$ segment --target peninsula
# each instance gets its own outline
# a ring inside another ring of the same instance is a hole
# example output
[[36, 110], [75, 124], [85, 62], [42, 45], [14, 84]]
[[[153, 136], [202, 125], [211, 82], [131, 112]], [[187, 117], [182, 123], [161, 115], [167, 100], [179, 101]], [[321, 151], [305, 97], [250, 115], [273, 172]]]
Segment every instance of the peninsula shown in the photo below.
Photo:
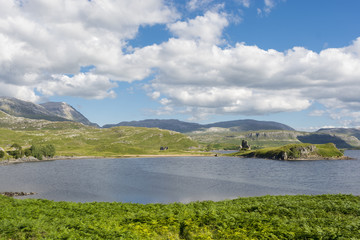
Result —
[[344, 156], [343, 152], [337, 148], [333, 143], [321, 144], [316, 144], [303, 143], [299, 144], [290, 144], [279, 147], [275, 147], [267, 148], [252, 150], [247, 149], [243, 149], [238, 152], [228, 155], [234, 156], [256, 158], [261, 158], [279, 160], [327, 160], [332, 159], [336, 160], [341, 159], [351, 159], [348, 157]]

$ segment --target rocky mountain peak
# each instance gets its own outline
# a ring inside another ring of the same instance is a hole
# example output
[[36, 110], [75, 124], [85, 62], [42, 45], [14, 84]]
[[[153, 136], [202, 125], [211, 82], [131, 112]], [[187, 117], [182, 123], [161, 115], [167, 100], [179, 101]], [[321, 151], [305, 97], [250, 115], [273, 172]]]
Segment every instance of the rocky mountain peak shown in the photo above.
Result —
[[45, 103], [40, 104], [40, 105], [50, 112], [60, 117], [73, 121], [79, 122], [85, 124], [85, 125], [96, 126], [98, 127], [98, 125], [89, 121], [88, 119], [73, 107], [70, 105], [64, 102], [47, 102]]
[[49, 102], [41, 104], [37, 104], [10, 97], [0, 97], [0, 110], [5, 113], [15, 117], [21, 117], [31, 119], [42, 119], [52, 121], [74, 121], [82, 123], [86, 125], [100, 127], [96, 124], [91, 122], [73, 107], [64, 102]]

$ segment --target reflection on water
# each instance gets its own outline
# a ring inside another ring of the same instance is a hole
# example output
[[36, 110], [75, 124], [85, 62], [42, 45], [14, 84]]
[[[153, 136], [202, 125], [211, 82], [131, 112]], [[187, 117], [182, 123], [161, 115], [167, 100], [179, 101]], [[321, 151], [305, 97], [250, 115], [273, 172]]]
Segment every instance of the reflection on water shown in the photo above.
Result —
[[[164, 158], [108, 159], [64, 160], [28, 163], [4, 166], [0, 166], [0, 191], [13, 191], [36, 192], [40, 194], [28, 197], [46, 199], [84, 202], [95, 201], [113, 201], [146, 203], [159, 202], [163, 203], [174, 202], [187, 202], [199, 200], [218, 200], [234, 198], [241, 196], [257, 196], [266, 195], [344, 193], [360, 195], [360, 173], [360, 161], [356, 160], [304, 161], [281, 161], [227, 157], [169, 157]], [[345, 155], [360, 159], [360, 151], [347, 151]]]

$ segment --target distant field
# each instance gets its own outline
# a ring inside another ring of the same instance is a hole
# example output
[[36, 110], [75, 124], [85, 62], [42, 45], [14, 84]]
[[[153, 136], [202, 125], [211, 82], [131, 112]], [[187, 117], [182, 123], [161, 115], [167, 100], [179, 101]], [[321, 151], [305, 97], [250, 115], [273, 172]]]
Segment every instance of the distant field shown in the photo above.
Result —
[[88, 203], [56, 202], [45, 200], [18, 200], [0, 196], [0, 239], [7, 239], [360, 239], [360, 197], [350, 195], [331, 195], [309, 196], [298, 195], [300, 196], [271, 196], [244, 198], [215, 202], [209, 201], [184, 204], [179, 203], [167, 204], [150, 204], [112, 203], [100, 202]]
[[[148, 154], [167, 154], [184, 153], [191, 148], [197, 148], [199, 144], [189, 138], [189, 137], [182, 134], [170, 131], [151, 128], [119, 127], [107, 129], [101, 129], [85, 126], [81, 124], [66, 122], [61, 122], [46, 125], [40, 130], [13, 130], [0, 128], [0, 147], [5, 149], [9, 147], [14, 143], [18, 143], [24, 148], [29, 147], [33, 144], [53, 144], [56, 149], [56, 155], [61, 156], [102, 156], [109, 157], [125, 155]], [[164, 151], [160, 151], [161, 146], [167, 146], [168, 150]]]

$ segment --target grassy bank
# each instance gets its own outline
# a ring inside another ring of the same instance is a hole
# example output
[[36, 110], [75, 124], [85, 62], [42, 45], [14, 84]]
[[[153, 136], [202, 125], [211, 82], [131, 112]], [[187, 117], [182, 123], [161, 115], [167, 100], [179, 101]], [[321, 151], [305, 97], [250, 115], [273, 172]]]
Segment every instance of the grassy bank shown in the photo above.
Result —
[[321, 195], [319, 196], [270, 196], [246, 198], [216, 202], [209, 201], [186, 204], [177, 203], [164, 205], [160, 204], [101, 203], [79, 203], [29, 199], [25, 200], [18, 200], [7, 197], [0, 196], [0, 239], [82, 239], [86, 238], [93, 239], [352, 239], [360, 239], [360, 198], [352, 195]]
[[291, 160], [296, 159], [323, 159], [334, 158], [334, 159], [343, 157], [344, 153], [337, 149], [335, 145], [331, 143], [325, 144], [314, 144], [302, 143], [300, 144], [289, 144], [284, 146], [259, 149], [255, 150], [243, 150], [236, 153], [229, 155], [236, 156], [251, 157], [273, 159]]

